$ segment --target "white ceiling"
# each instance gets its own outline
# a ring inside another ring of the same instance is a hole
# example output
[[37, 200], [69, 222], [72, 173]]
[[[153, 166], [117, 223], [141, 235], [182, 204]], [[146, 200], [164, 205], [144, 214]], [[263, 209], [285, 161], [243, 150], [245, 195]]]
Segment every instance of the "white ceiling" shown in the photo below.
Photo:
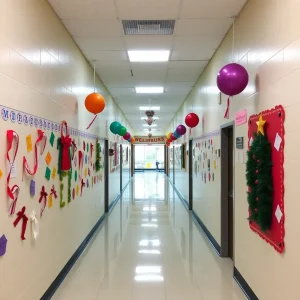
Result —
[[[141, 118], [145, 114], [139, 111], [139, 106], [148, 106], [150, 98], [153, 106], [157, 105], [161, 107], [160, 111], [155, 114], [160, 118], [156, 122], [158, 131], [152, 134], [163, 134], [170, 122], [201, 74], [233, 22], [230, 17], [238, 15], [247, 0], [126, 0], [48, 0], [69, 31], [75, 41], [91, 64], [95, 61], [97, 73], [127, 118], [136, 134], [142, 134], [144, 128]], [[176, 19], [174, 35], [134, 36], [124, 35], [121, 20], [162, 20]], [[127, 54], [127, 50], [171, 50], [170, 61], [166, 63], [130, 63]], [[156, 95], [136, 95], [134, 86], [164, 86], [165, 90], [164, 94]]]

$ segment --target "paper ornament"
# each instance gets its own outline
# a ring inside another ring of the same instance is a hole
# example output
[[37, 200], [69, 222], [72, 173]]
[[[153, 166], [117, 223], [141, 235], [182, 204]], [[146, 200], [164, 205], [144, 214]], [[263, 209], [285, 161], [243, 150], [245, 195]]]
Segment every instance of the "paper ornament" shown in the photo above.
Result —
[[45, 160], [48, 166], [50, 165], [52, 158], [50, 152], [48, 152], [45, 158]]
[[79, 194], [79, 185], [76, 185], [76, 196], [80, 195]]
[[53, 132], [52, 131], [50, 137], [49, 141], [52, 147], [53, 147], [55, 139], [55, 136]]
[[73, 201], [75, 198], [75, 188], [73, 188], [72, 193]]
[[51, 194], [48, 196], [48, 208], [51, 208], [53, 205], [53, 198]]
[[5, 235], [2, 235], [0, 238], [0, 256], [2, 256], [6, 253], [7, 243], [7, 239]]
[[39, 232], [39, 225], [38, 221], [36, 217], [35, 211], [32, 211], [31, 215], [30, 216], [31, 225], [33, 238], [36, 240], [38, 236]]
[[33, 196], [35, 195], [35, 182], [36, 181], [32, 180], [30, 182], [30, 195]]
[[26, 208], [24, 205], [23, 208], [17, 213], [17, 217], [13, 224], [15, 228], [22, 219], [21, 235], [21, 239], [24, 240], [26, 239], [25, 234], [26, 234], [26, 230], [27, 226], [28, 218], [25, 214]]
[[48, 194], [46, 193], [45, 188], [43, 185], [40, 193], [39, 203], [41, 203], [43, 201], [42, 207], [41, 210], [40, 215], [42, 218], [42, 216], [47, 204], [47, 198]]
[[52, 176], [51, 176], [54, 181], [56, 177], [57, 170], [54, 165], [52, 171]]
[[2, 179], [3, 173], [1, 169], [0, 170], [0, 181]]
[[27, 152], [31, 152], [32, 150], [32, 139], [31, 135], [27, 135], [29, 136], [26, 136], [26, 142]]
[[49, 167], [46, 167], [45, 176], [45, 177], [48, 181], [49, 179], [50, 181], [51, 171]]

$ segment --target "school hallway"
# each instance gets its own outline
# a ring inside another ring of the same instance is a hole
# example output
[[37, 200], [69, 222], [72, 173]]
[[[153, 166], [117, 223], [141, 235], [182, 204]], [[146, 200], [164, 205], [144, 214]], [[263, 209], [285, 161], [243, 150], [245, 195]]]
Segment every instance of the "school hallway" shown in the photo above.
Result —
[[59, 300], [118, 300], [153, 300], [242, 300], [246, 298], [233, 278], [233, 262], [228, 258], [220, 258], [209, 244], [205, 237], [194, 221], [192, 216], [184, 207], [166, 176], [159, 172], [145, 172], [136, 174], [109, 216], [105, 218], [103, 225], [74, 266], [52, 299]]

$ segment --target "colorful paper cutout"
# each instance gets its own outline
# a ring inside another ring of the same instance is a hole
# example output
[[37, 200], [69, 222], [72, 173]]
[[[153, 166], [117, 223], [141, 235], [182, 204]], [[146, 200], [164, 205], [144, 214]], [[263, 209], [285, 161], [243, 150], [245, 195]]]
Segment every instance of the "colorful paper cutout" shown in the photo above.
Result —
[[30, 182], [30, 195], [33, 196], [35, 195], [35, 182], [36, 181], [32, 180]]
[[3, 173], [1, 169], [0, 170], [0, 181], [2, 179]]
[[84, 175], [86, 179], [87, 176], [87, 168], [85, 168]]
[[45, 158], [45, 160], [48, 166], [50, 165], [52, 158], [50, 152], [48, 152]]
[[87, 152], [89, 152], [89, 143], [87, 143], [86, 148], [87, 148]]
[[0, 238], [0, 256], [2, 256], [6, 253], [7, 243], [7, 239], [5, 235], [2, 235]]
[[87, 188], [89, 188], [89, 180], [87, 178], [86, 183]]
[[55, 139], [55, 136], [53, 132], [52, 131], [50, 137], [49, 141], [52, 147], [53, 147]]
[[217, 165], [217, 163], [215, 159], [213, 165], [214, 169], [216, 169]]
[[27, 135], [29, 136], [26, 136], [26, 142], [27, 152], [31, 152], [33, 148], [32, 145], [32, 139], [31, 135]]
[[76, 185], [76, 196], [80, 195], [79, 194], [79, 185]]
[[56, 167], [53, 167], [52, 172], [52, 179], [55, 180], [57, 172], [57, 171]]
[[48, 208], [51, 208], [53, 205], [53, 198], [51, 193], [48, 197]]
[[77, 182], [78, 173], [76, 169], [75, 171], [74, 178], [75, 182]]
[[73, 201], [75, 198], [75, 188], [73, 188], [72, 193]]
[[46, 167], [45, 176], [45, 177], [48, 181], [49, 179], [50, 181], [51, 171], [49, 167]]

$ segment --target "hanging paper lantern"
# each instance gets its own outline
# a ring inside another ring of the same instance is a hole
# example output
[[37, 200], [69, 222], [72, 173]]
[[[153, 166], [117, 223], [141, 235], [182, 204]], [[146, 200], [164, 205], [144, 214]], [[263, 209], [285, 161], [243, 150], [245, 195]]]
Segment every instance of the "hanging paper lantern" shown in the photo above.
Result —
[[180, 135], [182, 136], [183, 135], [186, 133], [186, 127], [183, 125], [178, 125], [176, 129], [176, 132]]
[[153, 110], [148, 110], [144, 113], [148, 116], [146, 117], [153, 117], [155, 113]]
[[92, 93], [88, 95], [85, 100], [85, 106], [87, 110], [95, 115], [92, 121], [87, 128], [88, 130], [95, 120], [98, 114], [104, 110], [106, 104], [103, 96], [97, 93]]
[[126, 127], [122, 126], [119, 128], [118, 135], [123, 136], [127, 133], [127, 131]]
[[178, 139], [174, 136], [174, 133], [172, 133], [170, 137], [171, 140], [174, 141]]
[[173, 134], [177, 139], [181, 137], [180, 136], [176, 130], [175, 130]]
[[128, 140], [131, 136], [129, 132], [125, 132], [127, 133], [123, 136], [123, 139]]
[[199, 122], [199, 118], [197, 114], [193, 113], [190, 113], [186, 116], [185, 121], [186, 125], [191, 128], [193, 128], [197, 126]]
[[121, 124], [119, 122], [115, 121], [111, 123], [110, 126], [110, 131], [114, 134], [118, 134], [119, 130], [120, 130]]
[[[235, 63], [231, 63], [223, 67], [219, 72], [217, 78], [217, 85], [220, 91], [230, 97], [238, 94], [242, 92], [246, 87], [248, 83], [249, 77], [247, 71], [244, 67], [239, 64]], [[223, 118], [229, 118], [229, 114], [230, 98], [227, 98], [227, 107]]]
[[135, 137], [133, 137], [132, 136], [131, 141], [132, 144], [135, 143]]

